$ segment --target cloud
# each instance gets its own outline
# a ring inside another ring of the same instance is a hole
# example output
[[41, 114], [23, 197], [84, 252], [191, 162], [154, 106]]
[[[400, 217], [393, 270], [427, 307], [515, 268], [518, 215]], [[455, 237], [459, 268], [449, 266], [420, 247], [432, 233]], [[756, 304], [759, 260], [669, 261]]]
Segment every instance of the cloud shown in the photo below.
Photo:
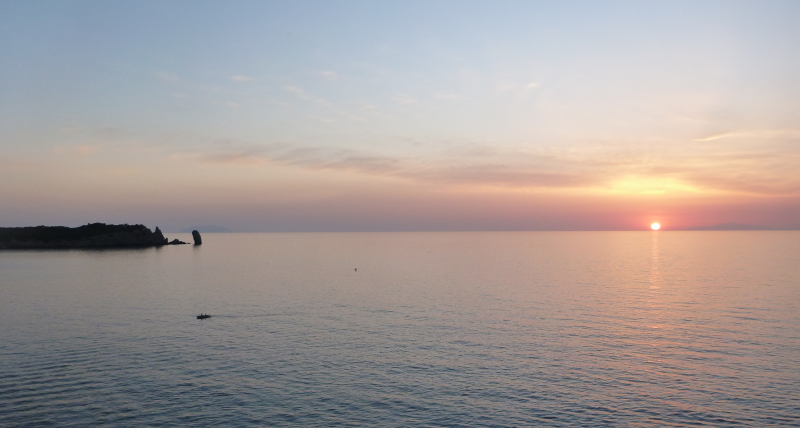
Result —
[[398, 95], [394, 97], [394, 101], [399, 104], [402, 105], [409, 105], [414, 104], [418, 101], [414, 98], [406, 95]]
[[723, 133], [715, 134], [712, 135], [700, 138], [694, 139], [694, 141], [704, 142], [705, 141], [711, 141], [730, 136], [735, 135], [735, 132], [727, 132]]
[[442, 100], [448, 100], [455, 101], [466, 100], [466, 98], [457, 94], [447, 93], [437, 92], [434, 96], [435, 99]]
[[351, 170], [371, 174], [388, 175], [397, 174], [405, 167], [400, 159], [388, 156], [377, 156], [348, 154], [343, 154], [341, 157], [319, 162], [312, 162], [309, 166], [320, 169], [336, 169]]
[[435, 185], [521, 189], [583, 189], [589, 191], [611, 191], [635, 194], [681, 193], [723, 194], [738, 193], [768, 196], [787, 195], [800, 195], [800, 176], [794, 172], [800, 161], [800, 149], [767, 148], [731, 150], [727, 144], [669, 144], [658, 142], [604, 145], [590, 142], [576, 149], [538, 148], [522, 149], [485, 144], [454, 144], [435, 154], [426, 149], [423, 155], [390, 155], [360, 150], [297, 146], [289, 144], [271, 144], [253, 145], [229, 144], [210, 154], [198, 153], [187, 157], [204, 162], [248, 165], [275, 164], [314, 170], [346, 171], [369, 176], [393, 177]]
[[168, 83], [176, 83], [180, 82], [180, 77], [176, 74], [163, 71], [158, 71], [154, 73], [157, 78], [163, 82]]
[[496, 85], [496, 91], [499, 92], [507, 92], [515, 88], [515, 85], [510, 83], [501, 83]]
[[508, 82], [503, 82], [495, 85], [495, 91], [499, 93], [509, 93], [514, 94], [520, 96], [525, 96], [530, 92], [539, 88], [542, 85], [538, 82], [534, 81], [523, 85], [519, 85], [514, 83]]
[[329, 112], [325, 116], [334, 115], [334, 118], [328, 117], [320, 119], [330, 124], [330, 120], [344, 119], [343, 118], [354, 121], [363, 121], [364, 118], [347, 110], [342, 108], [327, 100], [310, 94], [304, 89], [295, 85], [286, 85], [282, 88], [288, 92], [293, 94], [302, 100], [312, 102], [317, 106], [325, 109]]
[[21, 159], [17, 159], [7, 158], [0, 157], [0, 166], [4, 167], [0, 171], [1, 172], [7, 172], [11, 169], [20, 169], [28, 171], [35, 171], [47, 167], [48, 163], [40, 160]]
[[285, 90], [296, 95], [300, 98], [305, 100], [309, 100], [311, 98], [302, 88], [295, 86], [291, 85], [288, 85], [284, 86], [284, 90]]
[[[207, 154], [199, 157], [200, 161], [211, 163], [238, 164], [258, 164], [269, 163], [268, 159], [263, 157], [260, 150], [244, 150], [242, 151], [220, 152], [219, 153]], [[174, 154], [173, 159], [180, 159], [185, 156], [175, 155]]]
[[558, 167], [569, 166], [570, 161], [562, 159], [561, 164], [552, 169], [553, 157], [528, 155], [526, 162], [496, 162], [484, 160], [466, 161], [462, 159], [450, 160], [378, 155], [352, 150], [315, 147], [299, 147], [286, 144], [268, 144], [237, 148], [227, 148], [209, 154], [177, 155], [174, 159], [192, 159], [206, 163], [242, 165], [277, 164], [315, 170], [337, 170], [377, 176], [388, 176], [426, 182], [432, 182], [449, 185], [473, 185], [507, 187], [577, 187], [590, 185], [597, 182], [599, 173], [588, 174], [577, 171], [556, 171]]
[[788, 128], [781, 128], [777, 129], [763, 129], [741, 130], [737, 130], [714, 134], [708, 136], [695, 139], [693, 140], [702, 142], [711, 141], [724, 138], [740, 138], [763, 139], [778, 139], [785, 138], [796, 139], [800, 138], [800, 129]]
[[333, 71], [319, 71], [317, 74], [324, 78], [326, 80], [331, 81], [335, 80], [339, 77], [337, 73]]
[[231, 80], [242, 83], [251, 81], [254, 79], [251, 77], [240, 75], [233, 75], [235, 76], [231, 76]]
[[800, 152], [796, 150], [792, 151], [763, 149], [755, 151], [751, 150], [692, 158], [684, 159], [680, 161], [677, 173], [687, 181], [705, 188], [711, 188], [733, 192], [740, 192], [767, 195], [800, 195], [800, 175], [794, 173], [796, 165], [800, 164]]
[[95, 152], [99, 149], [98, 148], [97, 146], [81, 145], [75, 148], [75, 153], [81, 156], [84, 156]]
[[[800, 196], [800, 179], [784, 174], [766, 174], [762, 171], [735, 171], [715, 172], [699, 170], [686, 176], [686, 180], [700, 187], [711, 188], [738, 193], [748, 193], [769, 196], [778, 196], [791, 195]], [[800, 158], [795, 158], [793, 162], [799, 162]]]
[[551, 188], [580, 187], [590, 186], [597, 183], [597, 177], [576, 173], [565, 173], [542, 171], [538, 171], [534, 168], [528, 168], [503, 164], [480, 163], [469, 165], [451, 165], [435, 170], [411, 175], [422, 179], [442, 181], [453, 184], [472, 184], [508, 187], [547, 187]]
[[53, 149], [56, 154], [71, 154], [79, 156], [86, 156], [94, 153], [98, 151], [101, 147], [101, 145], [93, 145], [84, 144], [76, 146], [68, 147], [61, 146], [57, 146]]

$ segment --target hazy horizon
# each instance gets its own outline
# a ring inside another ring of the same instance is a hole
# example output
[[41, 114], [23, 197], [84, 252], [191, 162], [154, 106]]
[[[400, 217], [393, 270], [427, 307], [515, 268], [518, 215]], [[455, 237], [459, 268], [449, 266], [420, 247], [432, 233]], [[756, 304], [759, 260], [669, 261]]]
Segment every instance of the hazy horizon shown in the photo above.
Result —
[[0, 227], [44, 225], [77, 226], [93, 222], [138, 223], [168, 231], [196, 225], [220, 225], [238, 232], [346, 231], [643, 230], [656, 221], [669, 231], [729, 223], [800, 229], [800, 26], [800, 2], [786, 1], [631, 2], [339, 2], [68, 2], [4, 2], [0, 13]]

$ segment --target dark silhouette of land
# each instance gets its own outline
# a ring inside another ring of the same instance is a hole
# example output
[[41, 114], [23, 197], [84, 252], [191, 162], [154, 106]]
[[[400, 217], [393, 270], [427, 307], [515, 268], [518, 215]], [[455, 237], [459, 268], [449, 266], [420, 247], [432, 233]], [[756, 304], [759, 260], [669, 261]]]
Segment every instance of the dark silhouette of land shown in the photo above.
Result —
[[102, 223], [93, 223], [74, 228], [60, 226], [45, 226], [0, 228], [0, 249], [31, 249], [46, 248], [50, 249], [67, 248], [114, 248], [137, 247], [155, 247], [167, 245], [187, 244], [176, 239], [169, 241], [157, 226], [154, 232], [143, 225], [109, 225]]

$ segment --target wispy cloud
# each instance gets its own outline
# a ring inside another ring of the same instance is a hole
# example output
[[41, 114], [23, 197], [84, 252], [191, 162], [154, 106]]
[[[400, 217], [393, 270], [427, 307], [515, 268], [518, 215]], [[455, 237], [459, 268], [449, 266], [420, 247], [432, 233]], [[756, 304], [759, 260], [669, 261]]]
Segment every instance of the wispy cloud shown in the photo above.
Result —
[[507, 149], [490, 146], [472, 146], [427, 157], [384, 155], [355, 150], [318, 147], [300, 147], [287, 144], [268, 144], [242, 147], [238, 149], [228, 147], [212, 153], [188, 155], [182, 157], [204, 162], [247, 165], [278, 164], [314, 170], [333, 170], [348, 171], [366, 175], [389, 176], [424, 182], [460, 186], [485, 186], [511, 188], [570, 188], [599, 189], [608, 188], [622, 180], [630, 184], [638, 182], [636, 193], [663, 193], [662, 189], [649, 189], [650, 185], [663, 181], [686, 184], [678, 187], [684, 191], [710, 191], [750, 193], [768, 195], [800, 194], [800, 176], [791, 172], [800, 161], [800, 149], [790, 153], [783, 151], [745, 151], [734, 154], [723, 154], [713, 148], [684, 154], [680, 151], [655, 154], [645, 149], [631, 151], [612, 147], [585, 148], [576, 152], [565, 150], [531, 150]]
[[494, 88], [496, 92], [503, 94], [508, 94], [520, 96], [527, 96], [531, 92], [537, 89], [541, 86], [540, 82], [534, 81], [526, 84], [521, 84], [509, 82], [503, 82], [496, 84]]
[[499, 163], [495, 164], [489, 163], [478, 163], [470, 165], [448, 165], [444, 167], [413, 174], [409, 176], [420, 179], [442, 181], [452, 184], [462, 184], [485, 185], [507, 187], [523, 188], [532, 187], [547, 188], [584, 187], [596, 184], [599, 177], [584, 174], [546, 171], [538, 171], [534, 168], [528, 168]]
[[0, 166], [2, 166], [4, 170], [0, 170], [0, 172], [7, 172], [11, 169], [22, 169], [28, 171], [34, 171], [48, 166], [48, 163], [39, 159], [34, 160], [28, 159], [17, 159], [0, 157]]
[[96, 145], [82, 144], [75, 146], [58, 146], [54, 147], [53, 151], [57, 154], [70, 154], [80, 156], [86, 156], [90, 154], [96, 153], [103, 145]]
[[[391, 176], [419, 181], [435, 182], [451, 185], [484, 185], [508, 187], [576, 187], [590, 185], [598, 180], [597, 173], [589, 174], [576, 171], [559, 171], [545, 166], [553, 164], [553, 156], [539, 156], [528, 154], [526, 163], [485, 160], [440, 160], [370, 154], [354, 150], [328, 149], [320, 147], [298, 147], [286, 144], [269, 144], [235, 149], [227, 149], [205, 154], [179, 155], [176, 159], [193, 159], [203, 162], [246, 165], [269, 164], [280, 164], [318, 170], [336, 170], [349, 171], [369, 175]], [[569, 162], [562, 159], [560, 167], [565, 167]]]
[[675, 170], [670, 174], [677, 175], [699, 187], [716, 189], [734, 192], [742, 192], [769, 195], [800, 195], [800, 175], [793, 173], [800, 161], [800, 151], [789, 152], [765, 149], [758, 151], [745, 151], [693, 158], [685, 158], [676, 163]]
[[500, 83], [495, 86], [496, 91], [501, 93], [506, 92], [513, 90], [513, 89], [517, 86], [511, 83], [503, 82], [505, 83]]
[[417, 99], [407, 95], [398, 95], [394, 97], [394, 101], [398, 104], [403, 105], [409, 105], [417, 103]]
[[735, 132], [726, 132], [722, 133], [714, 134], [704, 137], [695, 139], [694, 141], [698, 141], [702, 142], [707, 141], [711, 141], [730, 136], [735, 135]]
[[800, 129], [790, 128], [781, 128], [779, 129], [764, 129], [736, 130], [713, 134], [703, 137], [694, 139], [694, 141], [711, 141], [724, 138], [739, 138], [762, 139], [778, 139], [787, 138], [796, 139], [800, 138]]
[[447, 93], [439, 92], [434, 95], [434, 99], [442, 100], [457, 101], [466, 100], [466, 97], [457, 94], [451, 93]]
[[93, 153], [97, 151], [99, 147], [97, 146], [83, 145], [79, 146], [75, 148], [75, 153], [81, 156], [84, 156]]
[[231, 80], [242, 83], [251, 81], [254, 79], [251, 77], [240, 75], [233, 75], [235, 76], [231, 76]]
[[176, 74], [168, 72], [162, 71], [156, 71], [154, 74], [157, 78], [163, 82], [168, 83], [179, 83], [180, 81], [180, 77]]
[[[327, 99], [316, 96], [308, 92], [302, 87], [295, 85], [284, 85], [283, 90], [294, 95], [301, 100], [309, 102], [327, 111], [319, 120], [326, 123], [331, 123], [339, 119], [345, 119], [353, 121], [365, 121], [364, 117], [358, 114], [338, 106]], [[359, 105], [360, 110], [369, 110], [363, 105]]]
[[339, 76], [336, 72], [332, 71], [320, 71], [316, 73], [326, 80], [330, 81], [337, 80]]
[[197, 159], [204, 162], [214, 163], [237, 164], [258, 164], [269, 163], [269, 159], [262, 156], [262, 150], [242, 150], [240, 151], [233, 151], [213, 153], [200, 156], [187, 156], [179, 154], [176, 154], [170, 157], [176, 159], [190, 158]]
[[296, 95], [297, 96], [302, 99], [307, 100], [311, 99], [311, 98], [306, 92], [306, 91], [301, 88], [297, 86], [291, 85], [287, 85], [283, 87], [286, 91]]

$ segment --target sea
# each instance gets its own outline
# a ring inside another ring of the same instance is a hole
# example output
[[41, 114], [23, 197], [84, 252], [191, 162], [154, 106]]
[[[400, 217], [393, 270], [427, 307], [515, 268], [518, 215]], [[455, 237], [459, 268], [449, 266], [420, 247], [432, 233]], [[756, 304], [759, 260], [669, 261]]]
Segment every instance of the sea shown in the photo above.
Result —
[[[685, 427], [800, 426], [800, 231], [649, 231], [633, 232], [256, 233], [204, 234], [203, 244], [141, 249], [0, 251], [0, 427]], [[170, 237], [192, 242], [188, 234], [165, 234]]]

